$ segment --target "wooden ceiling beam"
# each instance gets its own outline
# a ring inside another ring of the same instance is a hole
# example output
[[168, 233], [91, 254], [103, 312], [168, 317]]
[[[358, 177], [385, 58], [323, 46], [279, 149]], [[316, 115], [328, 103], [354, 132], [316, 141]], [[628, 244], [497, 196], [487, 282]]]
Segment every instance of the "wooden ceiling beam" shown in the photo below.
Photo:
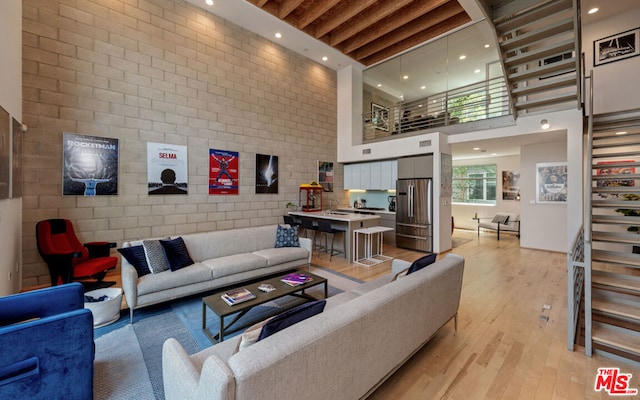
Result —
[[353, 56], [352, 57], [363, 64], [368, 66], [389, 58], [394, 56], [410, 48], [418, 45], [436, 37], [442, 35], [471, 21], [471, 18], [464, 12], [463, 12], [448, 20], [441, 23], [436, 26], [423, 31], [403, 41], [390, 46], [379, 52], [375, 53], [368, 57], [359, 59]]
[[292, 12], [305, 1], [303, 0], [285, 0], [280, 4], [278, 12], [277, 17], [283, 20]]
[[[320, 38], [347, 21], [356, 16], [370, 7], [378, 4], [379, 0], [360, 0], [360, 1], [349, 3], [344, 7], [341, 8], [333, 17], [326, 20], [321, 24], [316, 27], [315, 36], [316, 38]], [[377, 7], [374, 7], [375, 11], [379, 11]]]
[[342, 0], [321, 0], [323, 1], [314, 2], [313, 4], [300, 19], [296, 22], [296, 28], [303, 30], [312, 23], [321, 17]]
[[271, 0], [248, 0], [251, 2], [255, 5], [261, 8], [268, 2]]
[[[414, 0], [395, 0], [382, 2], [377, 8], [367, 10], [353, 23], [340, 28], [331, 33], [329, 43], [332, 46], [336, 46], [346, 40], [354, 37], [373, 25], [388, 25], [387, 31], [379, 34], [383, 35], [397, 28], [407, 22], [429, 12], [434, 9], [452, 0], [438, 0], [420, 1], [416, 3]], [[411, 3], [415, 3], [408, 13], [402, 14], [400, 18], [395, 18], [393, 13], [397, 13], [403, 8]], [[457, 1], [452, 1], [457, 4]], [[380, 21], [386, 22], [384, 24]]]
[[380, 51], [384, 48], [404, 40], [426, 29], [429, 29], [465, 11], [457, 2], [450, 2], [442, 6], [407, 23], [403, 24], [392, 32], [386, 29], [384, 21], [350, 40], [340, 46], [340, 50], [346, 54], [356, 53], [358, 58], [365, 58], [375, 53]]

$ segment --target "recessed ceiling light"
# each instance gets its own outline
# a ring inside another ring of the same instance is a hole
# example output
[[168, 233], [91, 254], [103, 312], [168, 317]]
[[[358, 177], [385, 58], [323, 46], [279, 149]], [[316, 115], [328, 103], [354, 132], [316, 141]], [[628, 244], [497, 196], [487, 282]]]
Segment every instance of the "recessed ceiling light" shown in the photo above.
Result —
[[484, 47], [484, 48], [488, 48], [491, 46], [489, 44], [485, 44]]
[[475, 72], [473, 73], [477, 74], [481, 72], [481, 70], [479, 69], [477, 69], [473, 71]]
[[382, 87], [382, 84], [378, 83], [377, 86], [378, 87]]
[[404, 75], [403, 78], [405, 80], [409, 79], [409, 76], [408, 75]]
[[212, 0], [205, 0], [205, 3], [210, 6], [212, 6], [214, 3], [214, 1]]
[[327, 61], [328, 59], [328, 57], [327, 56], [323, 56], [322, 59], [322, 61]]
[[599, 8], [595, 7], [593, 8], [591, 8], [588, 12], [588, 14], [593, 14], [599, 11]]
[[462, 60], [466, 59], [466, 55], [461, 55], [460, 54], [459, 59]]
[[493, 153], [490, 155], [495, 156], [497, 155], [497, 153]]
[[426, 86], [420, 86], [422, 87], [419, 89], [424, 90], [426, 89]]
[[418, 107], [419, 108], [423, 107], [423, 105], [421, 104], [419, 104]]
[[474, 147], [473, 149], [474, 151], [478, 151], [481, 149], [478, 147]]
[[276, 32], [275, 35], [276, 38], [280, 39], [282, 36], [283, 35], [279, 32]]
[[622, 135], [627, 134], [627, 131], [620, 131], [615, 133], [617, 134], [615, 135]]

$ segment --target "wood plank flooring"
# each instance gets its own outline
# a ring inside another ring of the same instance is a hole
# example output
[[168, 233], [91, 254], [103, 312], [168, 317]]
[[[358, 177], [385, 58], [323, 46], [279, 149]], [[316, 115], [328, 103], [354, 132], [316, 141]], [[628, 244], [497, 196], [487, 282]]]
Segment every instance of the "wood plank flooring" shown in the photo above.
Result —
[[[632, 373], [631, 388], [640, 389], [640, 366], [596, 354], [590, 358], [585, 356], [581, 346], [572, 352], [567, 349], [567, 265], [566, 254], [519, 248], [519, 240], [514, 235], [503, 235], [498, 242], [494, 233], [483, 233], [478, 237], [476, 232], [455, 229], [454, 238], [471, 240], [452, 250], [466, 258], [458, 330], [455, 336], [453, 322], [449, 323], [425, 346], [370, 396], [371, 400], [478, 399], [603, 399], [611, 397], [604, 391], [594, 392], [594, 386], [598, 367], [617, 367], [624, 373]], [[313, 257], [314, 263], [363, 280], [370, 280], [390, 272], [390, 261], [368, 268], [349, 264], [342, 256], [334, 256], [331, 263], [327, 254], [320, 253]], [[410, 261], [417, 259], [422, 253], [385, 246], [385, 254]], [[402, 331], [395, 336], [387, 340], [402, 340]], [[117, 280], [120, 287], [119, 275], [112, 275], [106, 280]]]

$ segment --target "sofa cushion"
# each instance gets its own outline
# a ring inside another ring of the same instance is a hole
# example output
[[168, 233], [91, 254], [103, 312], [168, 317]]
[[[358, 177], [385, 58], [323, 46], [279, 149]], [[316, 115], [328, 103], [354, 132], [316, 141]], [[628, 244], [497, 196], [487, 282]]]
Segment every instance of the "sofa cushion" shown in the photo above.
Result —
[[252, 254], [262, 257], [267, 260], [267, 266], [271, 266], [278, 265], [293, 261], [299, 260], [302, 262], [307, 262], [309, 253], [306, 249], [299, 247], [284, 247], [282, 248], [272, 248], [253, 252]]
[[267, 259], [258, 255], [247, 253], [242, 253], [240, 254], [232, 255], [206, 260], [202, 262], [205, 265], [211, 269], [213, 274], [213, 279], [244, 272], [251, 271], [260, 268], [267, 267]]
[[146, 260], [149, 267], [152, 273], [159, 273], [170, 269], [170, 265], [165, 253], [164, 247], [162, 245], [159, 240], [143, 240], [143, 245], [145, 253]]
[[136, 270], [139, 277], [149, 274], [151, 272], [147, 263], [144, 249], [142, 245], [137, 246], [116, 249]]
[[171, 240], [162, 240], [160, 241], [165, 251], [165, 253], [170, 265], [170, 269], [173, 271], [192, 265], [194, 262], [190, 256], [182, 237], [178, 237]]
[[322, 312], [326, 304], [326, 300], [323, 299], [302, 304], [284, 312], [274, 317], [263, 326], [257, 341], [262, 340], [286, 328]]
[[298, 226], [284, 226], [278, 225], [276, 235], [275, 248], [290, 247], [300, 247], [298, 239]]
[[212, 270], [199, 262], [190, 266], [174, 271], [169, 270], [162, 272], [144, 276], [138, 280], [137, 291], [139, 296], [147, 294], [175, 288], [192, 284], [196, 284], [212, 280]]
[[438, 255], [434, 253], [422, 257], [412, 263], [412, 264], [409, 268], [406, 275], [409, 275], [435, 262], [437, 256]]

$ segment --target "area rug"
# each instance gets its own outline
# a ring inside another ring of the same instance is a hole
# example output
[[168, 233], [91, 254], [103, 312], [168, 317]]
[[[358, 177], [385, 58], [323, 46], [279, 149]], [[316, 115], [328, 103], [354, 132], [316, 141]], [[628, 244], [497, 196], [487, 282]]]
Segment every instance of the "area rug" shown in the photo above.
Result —
[[456, 248], [461, 246], [467, 243], [472, 241], [472, 239], [466, 238], [460, 238], [452, 237], [452, 248]]
[[[162, 346], [165, 340], [172, 337], [178, 340], [190, 355], [213, 345], [201, 330], [202, 298], [206, 293], [165, 304], [144, 308], [135, 312], [134, 325], [129, 324], [128, 310], [124, 310], [119, 320], [105, 327], [94, 330], [96, 353], [94, 365], [94, 399], [164, 399], [164, 392], [162, 380]], [[239, 320], [238, 324], [250, 324], [260, 321], [301, 300], [289, 296], [254, 308]], [[317, 266], [313, 266], [310, 272], [328, 279], [329, 285], [329, 296], [350, 290], [363, 281]], [[212, 313], [207, 313], [207, 325], [210, 331], [216, 332], [218, 328], [218, 318]], [[321, 296], [322, 286], [306, 290], [311, 295]], [[243, 333], [239, 331], [225, 336], [229, 338]]]

